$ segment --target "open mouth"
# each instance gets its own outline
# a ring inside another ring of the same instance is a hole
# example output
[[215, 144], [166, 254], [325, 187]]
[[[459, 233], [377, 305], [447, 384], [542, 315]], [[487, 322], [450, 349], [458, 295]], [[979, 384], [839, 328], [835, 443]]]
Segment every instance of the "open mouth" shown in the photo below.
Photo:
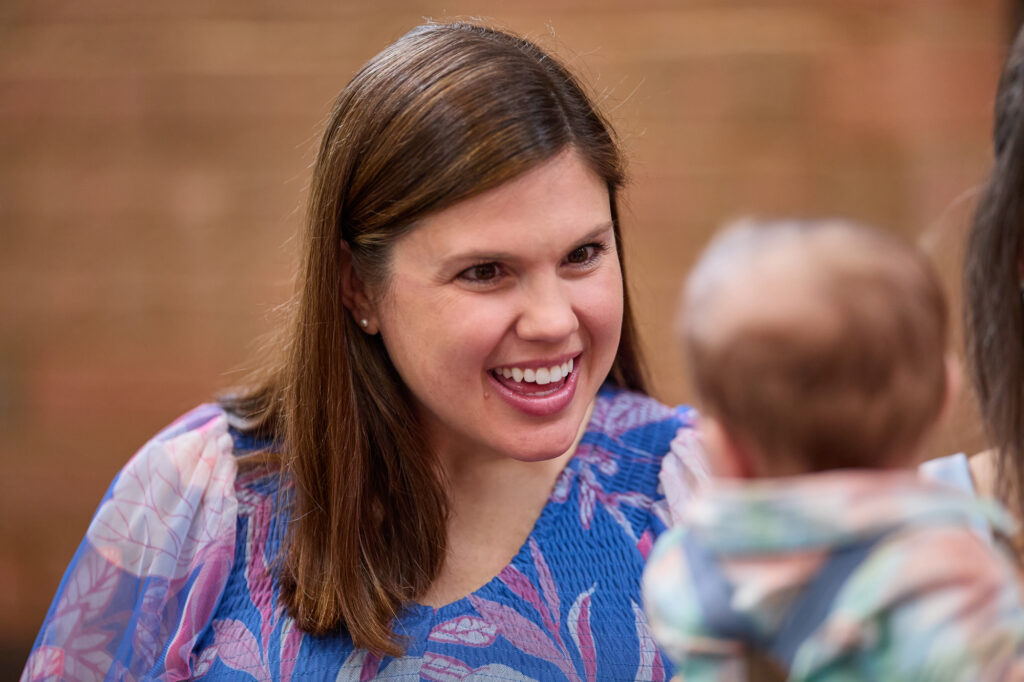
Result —
[[503, 386], [510, 390], [523, 395], [545, 396], [555, 393], [565, 385], [574, 369], [574, 357], [564, 362], [547, 367], [536, 368], [502, 367], [491, 370], [492, 376]]
[[526, 368], [513, 366], [495, 368], [489, 372], [499, 395], [510, 405], [527, 414], [534, 416], [550, 416], [559, 413], [572, 403], [578, 379], [580, 354], [567, 360], [547, 366]]

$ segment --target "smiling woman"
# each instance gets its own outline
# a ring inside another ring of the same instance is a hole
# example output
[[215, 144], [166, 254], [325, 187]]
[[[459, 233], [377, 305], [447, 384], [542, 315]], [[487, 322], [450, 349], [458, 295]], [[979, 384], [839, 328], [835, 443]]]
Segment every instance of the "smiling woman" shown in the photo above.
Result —
[[[391, 282], [375, 306], [360, 295], [351, 305], [380, 332], [389, 357], [411, 394], [438, 456], [447, 458], [507, 458], [526, 461], [546, 460], [566, 453], [576, 438], [591, 401], [612, 366], [618, 346], [623, 312], [623, 289], [606, 184], [570, 149], [507, 183], [423, 219], [415, 230], [399, 239], [393, 248]], [[520, 382], [495, 371], [519, 372]], [[563, 377], [560, 366], [571, 362], [574, 368]]]
[[658, 477], [663, 456], [688, 416], [647, 398], [623, 276], [617, 198], [624, 172], [611, 129], [563, 65], [526, 40], [473, 24], [418, 27], [372, 59], [341, 92], [327, 126], [313, 173], [293, 319], [270, 362], [242, 390], [182, 418], [139, 451], [114, 481], [57, 593], [23, 677], [358, 679], [415, 676], [428, 679], [663, 679], [667, 674], [638, 604], [640, 571], [654, 535], [664, 528]]

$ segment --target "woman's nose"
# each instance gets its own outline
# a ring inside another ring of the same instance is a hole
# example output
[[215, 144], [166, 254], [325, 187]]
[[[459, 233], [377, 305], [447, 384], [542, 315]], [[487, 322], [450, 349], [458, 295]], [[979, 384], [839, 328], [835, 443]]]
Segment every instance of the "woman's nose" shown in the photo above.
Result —
[[579, 322], [571, 300], [570, 284], [555, 276], [544, 280], [531, 282], [525, 289], [525, 294], [522, 298], [521, 309], [516, 325], [516, 331], [519, 337], [525, 340], [555, 342], [563, 340], [578, 329]]

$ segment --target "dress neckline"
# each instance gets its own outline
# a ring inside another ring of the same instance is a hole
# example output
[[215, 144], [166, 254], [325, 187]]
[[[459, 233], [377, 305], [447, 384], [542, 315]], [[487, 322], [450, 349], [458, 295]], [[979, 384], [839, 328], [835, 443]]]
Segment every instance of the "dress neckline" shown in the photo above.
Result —
[[[536, 546], [541, 538], [546, 538], [557, 525], [559, 517], [571, 512], [567, 505], [556, 503], [555, 496], [564, 478], [572, 474], [578, 473], [580, 449], [589, 442], [588, 436], [594, 433], [597, 427], [595, 421], [599, 415], [598, 402], [608, 399], [603, 386], [596, 396], [586, 426], [571, 457], [567, 459], [565, 465], [556, 477], [542, 509], [531, 529], [516, 552], [505, 566], [483, 584], [465, 595], [443, 605], [435, 607], [411, 600], [406, 606], [407, 613], [403, 616], [416, 620], [435, 617], [442, 618], [450, 611], [453, 615], [462, 614], [475, 598], [482, 598], [504, 588], [503, 575], [513, 569], [520, 570], [533, 563], [533, 550], [530, 545]], [[572, 486], [576, 487], [576, 476], [572, 475]]]

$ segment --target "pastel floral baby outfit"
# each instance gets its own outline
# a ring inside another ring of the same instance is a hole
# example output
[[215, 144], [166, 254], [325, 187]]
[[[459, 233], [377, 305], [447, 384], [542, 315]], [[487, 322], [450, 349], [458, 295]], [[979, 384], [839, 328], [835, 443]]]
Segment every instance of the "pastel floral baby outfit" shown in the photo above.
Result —
[[[713, 480], [678, 511], [682, 524], [659, 537], [643, 579], [643, 597], [654, 635], [686, 682], [741, 682], [748, 679], [746, 667], [766, 652], [796, 618], [821, 618], [793, 649], [787, 679], [799, 682], [840, 682], [848, 680], [982, 682], [1024, 681], [1024, 614], [1017, 574], [1007, 557], [990, 544], [987, 528], [1007, 532], [1013, 523], [998, 505], [920, 478], [916, 471], [848, 471], [810, 474], [783, 479]], [[824, 613], [791, 612], [803, 593], [842, 552], [866, 543], [869, 549], [831, 594]], [[713, 555], [726, 580], [725, 607], [709, 614], [707, 564], [692, 542]], [[750, 629], [739, 637], [721, 637], [722, 611]]]

